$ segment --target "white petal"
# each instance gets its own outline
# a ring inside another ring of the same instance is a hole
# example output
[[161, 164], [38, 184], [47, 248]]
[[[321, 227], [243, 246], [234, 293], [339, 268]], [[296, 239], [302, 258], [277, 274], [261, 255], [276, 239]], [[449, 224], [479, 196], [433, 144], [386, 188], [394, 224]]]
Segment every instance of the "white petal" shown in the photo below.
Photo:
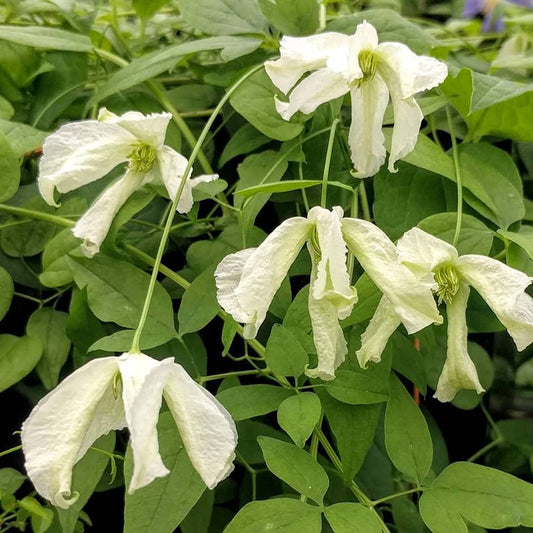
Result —
[[366, 368], [369, 361], [378, 363], [389, 339], [401, 323], [401, 321], [387, 297], [383, 296], [380, 301], [376, 310], [365, 331], [361, 337], [361, 347], [356, 353], [361, 368]]
[[104, 108], [100, 112], [98, 119], [101, 123], [116, 124], [134, 135], [137, 139], [149, 144], [158, 150], [163, 145], [169, 121], [173, 116], [169, 113], [154, 113], [146, 115], [135, 111], [131, 111], [119, 116], [111, 113]]
[[285, 120], [289, 120], [296, 112], [301, 111], [306, 114], [311, 113], [321, 104], [337, 98], [345, 94], [349, 91], [349, 87], [341, 74], [335, 73], [328, 69], [321, 69], [311, 74], [296, 86], [290, 95], [288, 104], [280, 101], [276, 100], [276, 108], [278, 112]]
[[387, 87], [378, 75], [373, 80], [365, 81], [360, 88], [351, 89], [352, 119], [349, 132], [349, 141], [352, 161], [358, 178], [365, 178], [375, 175], [383, 163], [386, 155], [382, 126], [383, 118], [389, 97]]
[[374, 26], [365, 20], [357, 26], [354, 36], [357, 41], [358, 41], [360, 49], [365, 50], [371, 50], [375, 49], [378, 45], [378, 35], [376, 30]]
[[[314, 224], [301, 217], [294, 217], [285, 221], [272, 232], [259, 247], [254, 250], [242, 265], [241, 277], [233, 292], [233, 296], [238, 302], [231, 305], [226, 309], [237, 309], [237, 304], [250, 319], [246, 321], [245, 338], [253, 338], [266, 316], [267, 311], [273, 298], [304, 243], [310, 236]], [[234, 279], [234, 274], [225, 273], [226, 268], [231, 267], [233, 263], [220, 264], [215, 275], [219, 278]], [[242, 255], [237, 258], [236, 264], [240, 267], [241, 260], [246, 256]]]
[[396, 173], [395, 163], [413, 150], [416, 144], [420, 127], [423, 117], [423, 113], [414, 98], [401, 99], [397, 93], [391, 91], [391, 96], [394, 113], [394, 123], [391, 146], [388, 164], [388, 170], [392, 173]]
[[494, 259], [478, 255], [465, 255], [460, 257], [457, 263], [457, 269], [463, 279], [477, 290], [505, 327], [515, 342], [518, 349], [522, 350], [533, 342], [533, 299], [523, 291], [531, 284], [531, 277]]
[[439, 314], [431, 290], [432, 285], [418, 280], [410, 270], [398, 262], [396, 248], [387, 236], [376, 226], [369, 222], [357, 219], [345, 218], [342, 224], [344, 237], [349, 249], [358, 260], [363, 268], [382, 292], [388, 297], [393, 307], [409, 333], [414, 333], [432, 323], [442, 323], [442, 318]]
[[376, 51], [379, 57], [378, 64], [378, 72], [383, 76], [391, 92], [397, 93], [400, 98], [408, 98], [413, 96], [417, 93], [435, 87], [444, 81], [448, 73], [446, 64], [428, 56], [418, 56], [404, 44], [393, 42], [386, 42], [379, 45]]
[[[339, 206], [330, 211], [318, 206], [312, 208], [308, 214], [308, 219], [315, 224], [315, 233], [320, 252], [320, 258], [318, 259], [316, 280], [313, 284], [313, 297], [318, 300], [324, 298], [334, 305], [337, 310], [338, 319], [344, 319], [351, 313], [353, 306], [357, 300], [356, 292], [350, 285], [350, 280], [346, 263], [347, 249], [343, 238], [341, 228], [342, 210]], [[316, 255], [312, 244], [308, 244], [311, 255]]]
[[275, 86], [285, 94], [292, 88], [301, 77], [306, 72], [324, 67], [330, 54], [339, 47], [345, 46], [349, 39], [346, 35], [333, 32], [320, 34], [306, 37], [283, 37], [280, 43], [280, 59], [273, 61], [266, 61], [265, 69]]
[[313, 339], [317, 352], [317, 367], [312, 369], [306, 368], [305, 374], [312, 378], [319, 378], [326, 381], [335, 379], [335, 371], [344, 360], [347, 353], [347, 346], [342, 329], [339, 323], [337, 309], [331, 302], [324, 298], [318, 299], [314, 297], [314, 285], [317, 279], [317, 271], [316, 264], [314, 264], [311, 275], [311, 282], [310, 286], [308, 304], [312, 327]]
[[40, 161], [38, 183], [39, 189], [44, 200], [51, 205], [57, 205], [54, 200], [54, 188], [63, 193], [68, 192], [103, 177], [119, 164], [125, 161], [132, 149], [131, 145], [136, 139], [132, 134], [116, 125], [90, 120], [63, 125], [58, 131], [47, 137], [43, 146], [43, 155]]
[[234, 422], [225, 408], [206, 390], [195, 382], [179, 364], [173, 364], [164, 392], [165, 399], [172, 414], [178, 428], [186, 450], [192, 464], [209, 489], [213, 489], [218, 483], [229, 475], [233, 469], [233, 463], [237, 441], [237, 434]]
[[163, 390], [174, 363], [172, 357], [160, 362], [142, 354], [123, 354], [119, 359], [119, 363], [123, 389], [122, 394], [133, 455], [133, 471], [128, 490], [130, 494], [136, 490], [151, 483], [155, 479], [166, 475], [170, 472], [163, 463], [159, 451], [157, 427], [162, 400]]
[[399, 240], [397, 244], [397, 248], [399, 261], [409, 267], [420, 278], [434, 279], [432, 272], [439, 266], [445, 264], [454, 265], [458, 258], [457, 250], [450, 244], [420, 229], [415, 227], [406, 232]]
[[241, 307], [238, 299], [235, 294], [235, 290], [238, 286], [242, 275], [242, 271], [246, 262], [257, 248], [249, 248], [226, 256], [219, 264], [214, 272], [217, 290], [217, 299], [221, 307], [233, 317], [238, 322], [245, 323], [249, 323], [253, 321], [253, 316]]
[[51, 501], [53, 505], [66, 509], [77, 500], [78, 494], [71, 494], [72, 468], [98, 437], [107, 433], [111, 430], [124, 427], [124, 414], [120, 397], [116, 399], [113, 393], [113, 378], [118, 371], [117, 357], [106, 357], [92, 361], [74, 372], [37, 404], [23, 425], [21, 436], [27, 474], [40, 495]]
[[437, 387], [434, 397], [443, 402], [451, 401], [461, 389], [473, 389], [479, 394], [485, 391], [479, 381], [476, 368], [469, 356], [467, 350], [467, 337], [468, 331], [466, 321], [466, 308], [470, 290], [467, 285], [461, 283], [458, 291], [450, 303], [446, 305], [448, 322], [447, 356]]
[[117, 213], [134, 191], [140, 187], [144, 179], [144, 175], [142, 174], [127, 171], [125, 175], [104, 191], [94, 203], [78, 221], [72, 230], [74, 236], [83, 240], [82, 250], [87, 257], [93, 257], [99, 250]]

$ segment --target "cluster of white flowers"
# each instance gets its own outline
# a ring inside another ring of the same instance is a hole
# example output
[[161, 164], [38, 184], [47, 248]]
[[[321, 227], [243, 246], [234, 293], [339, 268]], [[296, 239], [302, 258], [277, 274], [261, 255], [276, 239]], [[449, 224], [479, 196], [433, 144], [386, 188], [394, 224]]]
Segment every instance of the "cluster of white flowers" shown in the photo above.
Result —
[[[470, 284], [480, 293], [522, 350], [533, 341], [533, 299], [524, 292], [531, 278], [491, 258], [475, 255], [459, 256], [453, 246], [414, 227], [395, 244], [372, 222], [344, 217], [342, 208], [313, 207], [306, 216], [287, 219], [256, 248], [243, 250], [223, 258], [215, 273], [219, 304], [239, 322], [245, 323], [244, 337], [254, 338], [265, 318], [272, 299], [305, 243], [312, 261], [308, 307], [318, 359], [317, 368], [306, 368], [307, 376], [331, 381], [347, 354], [347, 345], [339, 321], [349, 316], [358, 299], [347, 268], [347, 251], [352, 253], [383, 295], [364, 335], [357, 356], [363, 369], [369, 361], [378, 362], [389, 338], [401, 323], [410, 335], [432, 324], [443, 323], [433, 294], [447, 305], [448, 353], [435, 396], [442, 401], [450, 401], [461, 387], [483, 392], [475, 367], [467, 353], [466, 307]], [[37, 491], [58, 507], [69, 507], [77, 497], [71, 493], [72, 468], [98, 437], [114, 429], [129, 427], [134, 464], [130, 493], [169, 473], [159, 455], [156, 426], [163, 396], [175, 420], [192, 463], [210, 489], [231, 472], [237, 440], [235, 426], [228, 413], [209, 392], [192, 380], [172, 358], [160, 362], [140, 353], [126, 353], [119, 357], [97, 358], [73, 373], [39, 402], [21, 429], [27, 472]], [[432, 58], [416, 55], [400, 43], [379, 43], [375, 29], [364, 21], [351, 36], [331, 32], [309, 37], [281, 39], [281, 58], [264, 65], [274, 84], [289, 97], [288, 102], [276, 101], [277, 110], [286, 120], [299, 110], [309, 114], [321, 104], [350, 92], [353, 118], [348, 136], [357, 177], [374, 176], [386, 158], [381, 125], [390, 94], [395, 117], [388, 169], [413, 149], [423, 115], [413, 96], [442, 82], [448, 73], [444, 64]], [[186, 179], [177, 208], [182, 214], [192, 209], [192, 188], [200, 181], [213, 180], [218, 176], [202, 176], [193, 180], [184, 175], [188, 160], [163, 143], [170, 116], [165, 113], [148, 115], [132, 112], [117, 116], [104, 109], [97, 119], [65, 125], [45, 141], [38, 186], [45, 200], [55, 206], [54, 191], [65, 193], [100, 178], [121, 163], [127, 162], [125, 173], [101, 195], [74, 227], [73, 234], [83, 240], [82, 248], [89, 257], [98, 252], [115, 215], [129, 196], [142, 185], [162, 181], [172, 199]]]

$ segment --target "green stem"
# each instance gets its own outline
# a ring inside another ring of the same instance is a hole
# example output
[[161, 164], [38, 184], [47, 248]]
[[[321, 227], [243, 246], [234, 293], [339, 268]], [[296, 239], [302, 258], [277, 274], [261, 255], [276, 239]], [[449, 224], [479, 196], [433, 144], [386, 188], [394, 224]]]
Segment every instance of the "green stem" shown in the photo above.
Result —
[[495, 433], [498, 439], [504, 440], [504, 437], [500, 429], [494, 420], [492, 416], [485, 406], [483, 401], [480, 402], [480, 407], [488, 422], [491, 427]]
[[[306, 212], [310, 211], [310, 207], [306, 191], [305, 189], [301, 189], [301, 192], [302, 198]], [[298, 166], [298, 175], [300, 180], [304, 180], [303, 171], [303, 164], [301, 161]]]
[[14, 452], [18, 451], [22, 449], [22, 445], [19, 445], [12, 448], [0, 452], [0, 457], [7, 455]]
[[[359, 187], [355, 187], [353, 191], [350, 215], [353, 218], [358, 218], [359, 210], [358, 211], [359, 201]], [[355, 263], [355, 258], [353, 254], [348, 250], [347, 259], [347, 268], [349, 276], [350, 281], [352, 280]]]
[[371, 217], [368, 199], [366, 192], [366, 189], [364, 184], [364, 180], [362, 180], [358, 188], [359, 192], [359, 196], [364, 220], [371, 221]]
[[457, 191], [457, 218], [455, 231], [453, 241], [453, 245], [456, 246], [458, 241], [461, 230], [462, 220], [463, 198], [462, 183], [462, 179], [459, 162], [456, 139], [451, 114], [449, 109], [449, 105], [446, 105], [446, 114], [452, 145], [452, 152], [453, 156]]
[[268, 369], [257, 370], [253, 369], [255, 370], [250, 370], [236, 371], [218, 374], [215, 374], [207, 376], [201, 376], [196, 378], [196, 382], [197, 381], [202, 384], [208, 381], [219, 380], [226, 379], [224, 378], [235, 376], [257, 375], [268, 371]]
[[482, 448], [477, 452], [467, 459], [468, 462], [473, 462], [475, 461], [482, 456], [495, 447], [496, 447], [504, 442], [504, 438], [498, 437], [493, 441], [488, 444]]
[[336, 128], [340, 121], [339, 119], [335, 119], [332, 124], [328, 141], [326, 156], [324, 166], [322, 182], [321, 201], [321, 207], [326, 208], [327, 194], [327, 183], [329, 175], [330, 166], [332, 153], [335, 137]]
[[378, 499], [371, 502], [372, 506], [376, 506], [380, 504], [399, 497], [419, 492], [421, 492], [425, 489], [418, 487], [416, 488], [411, 489], [401, 492], [397, 493]]
[[16, 291], [12, 293], [14, 294], [13, 295], [18, 297], [21, 298], [31, 301], [40, 305], [42, 305], [42, 301], [40, 299], [21, 293]]
[[61, 226], [67, 227], [71, 227], [75, 225], [75, 222], [65, 218], [50, 214], [23, 208], [13, 206], [4, 204], [0, 204], [0, 211], [20, 216], [25, 216], [34, 219], [42, 220], [48, 222]]

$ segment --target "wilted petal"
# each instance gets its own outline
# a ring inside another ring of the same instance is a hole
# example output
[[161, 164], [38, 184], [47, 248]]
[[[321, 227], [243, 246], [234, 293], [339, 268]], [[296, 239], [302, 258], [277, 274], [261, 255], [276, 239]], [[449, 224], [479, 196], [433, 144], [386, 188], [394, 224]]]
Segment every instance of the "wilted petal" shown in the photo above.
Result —
[[135, 136], [117, 125], [104, 123], [93, 120], [89, 120], [64, 125], [56, 132], [46, 138], [43, 147], [43, 155], [40, 161], [38, 183], [40, 192], [45, 201], [51, 205], [57, 205], [54, 200], [54, 190], [64, 193], [68, 192], [103, 177], [119, 164], [125, 161], [132, 149], [131, 144], [136, 141]]
[[468, 330], [466, 322], [466, 308], [470, 290], [466, 284], [461, 283], [456, 294], [447, 306], [448, 329], [447, 340], [447, 351], [446, 360], [440, 376], [434, 397], [443, 402], [451, 401], [461, 389], [473, 389], [479, 394], [485, 391], [479, 381], [476, 368], [469, 356], [467, 350], [467, 338]]
[[130, 494], [136, 490], [150, 483], [155, 479], [166, 475], [170, 472], [163, 463], [159, 451], [157, 427], [162, 400], [162, 392], [174, 364], [171, 358], [160, 362], [142, 354], [123, 354], [119, 359], [119, 364], [122, 381], [122, 394], [133, 456], [133, 471], [128, 490]]
[[[218, 267], [215, 273], [219, 290], [223, 288], [228, 295], [224, 301], [228, 302], [232, 297], [237, 301], [224, 308], [232, 313], [237, 309], [241, 309], [250, 319], [245, 321], [246, 325], [244, 334], [246, 338], [253, 338], [266, 316], [267, 311], [273, 298], [304, 243], [310, 236], [313, 226], [311, 222], [301, 217], [294, 217], [285, 221], [272, 232], [259, 247], [254, 250], [249, 256], [241, 255], [237, 257], [235, 263], [223, 261]], [[236, 279], [237, 273], [226, 272], [228, 268], [235, 266], [240, 269], [242, 264], [241, 276], [238, 284], [232, 292], [231, 281]], [[246, 259], [243, 265], [241, 260]]]
[[341, 222], [343, 211], [341, 207], [335, 207], [330, 211], [318, 206], [312, 208], [308, 214], [308, 219], [316, 225], [313, 240], [316, 239], [319, 250], [313, 251], [313, 243], [309, 244], [310, 251], [312, 256], [320, 252], [320, 256], [318, 260], [316, 279], [312, 286], [313, 296], [316, 300], [324, 298], [333, 304], [337, 310], [338, 319], [344, 319], [350, 314], [357, 297], [354, 290], [351, 286], [346, 264], [347, 249], [342, 235]]
[[429, 281], [433, 279], [432, 272], [439, 266], [445, 264], [455, 264], [458, 258], [457, 250], [450, 244], [420, 229], [415, 227], [406, 232], [399, 240], [397, 244], [398, 260], [407, 266], [420, 278]]
[[479, 255], [464, 255], [457, 260], [457, 269], [463, 279], [477, 290], [498, 318], [507, 329], [518, 349], [522, 350], [533, 342], [533, 299], [524, 292], [531, 283], [531, 278], [525, 274], [508, 266], [501, 262], [491, 258]]
[[380, 301], [376, 310], [365, 331], [361, 337], [361, 347], [356, 353], [361, 368], [366, 368], [369, 361], [376, 362], [381, 362], [381, 356], [389, 339], [401, 323], [401, 321], [393, 306], [385, 295]]
[[337, 307], [325, 298], [316, 299], [313, 295], [315, 293], [314, 286], [317, 280], [317, 270], [316, 265], [313, 265], [309, 294], [308, 305], [312, 327], [313, 339], [317, 352], [317, 367], [312, 369], [306, 368], [305, 374], [312, 378], [319, 378], [326, 381], [335, 379], [335, 371], [339, 365], [343, 362], [347, 353], [347, 347], [343, 332], [338, 320]]
[[439, 314], [431, 290], [432, 285], [419, 281], [411, 271], [397, 261], [396, 248], [390, 239], [375, 225], [366, 221], [350, 218], [344, 218], [342, 224], [343, 234], [349, 249], [358, 260], [363, 268], [382, 292], [387, 297], [409, 333], [413, 333], [422, 329], [432, 323], [442, 324], [442, 318]]
[[83, 240], [82, 246], [82, 250], [87, 257], [92, 257], [99, 251], [102, 244], [117, 213], [127, 200], [141, 185], [144, 178], [143, 174], [127, 171], [125, 175], [104, 191], [94, 203], [78, 221], [72, 230], [74, 236]]
[[345, 94], [349, 91], [349, 87], [343, 76], [328, 69], [321, 69], [311, 74], [296, 86], [289, 96], [289, 103], [283, 102], [276, 99], [276, 108], [278, 112], [284, 120], [289, 120], [296, 112], [301, 111], [307, 114], [313, 112], [319, 105], [339, 97]]
[[352, 108], [352, 119], [349, 132], [349, 143], [351, 151], [351, 158], [358, 178], [365, 178], [375, 175], [385, 160], [386, 153], [384, 143], [384, 136], [382, 132], [382, 126], [383, 118], [389, 97], [387, 88], [382, 79], [377, 76], [372, 80], [366, 81], [359, 88], [355, 88], [350, 91]]
[[304, 37], [283, 37], [280, 43], [280, 56], [278, 60], [265, 62], [265, 69], [275, 86], [285, 94], [293, 87], [303, 74], [309, 71], [325, 67], [328, 58], [332, 51], [346, 44], [350, 38], [346, 35], [332, 32]]
[[22, 446], [25, 457], [25, 467], [28, 475], [38, 493], [59, 507], [66, 509], [77, 500], [78, 494], [71, 494], [72, 468], [97, 438], [113, 429], [121, 429], [125, 425], [122, 400], [114, 396], [113, 379], [118, 371], [117, 357], [107, 357], [93, 360], [74, 372], [37, 404], [23, 425], [21, 434]]
[[164, 389], [164, 397], [175, 421], [186, 450], [192, 464], [210, 490], [233, 471], [233, 463], [237, 441], [237, 434], [234, 422], [225, 408], [206, 390], [195, 382], [179, 364], [173, 364]]
[[146, 115], [136, 111], [130, 111], [118, 116], [104, 108], [99, 113], [98, 120], [103, 123], [116, 124], [123, 128], [132, 134], [138, 139], [158, 149], [163, 145], [168, 124], [172, 116], [170, 113], [154, 113]]

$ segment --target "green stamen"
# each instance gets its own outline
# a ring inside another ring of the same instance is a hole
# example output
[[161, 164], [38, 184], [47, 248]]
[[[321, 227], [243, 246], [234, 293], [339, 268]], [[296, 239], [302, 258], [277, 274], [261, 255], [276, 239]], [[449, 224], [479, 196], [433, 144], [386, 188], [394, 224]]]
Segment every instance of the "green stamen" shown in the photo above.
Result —
[[454, 268], [448, 264], [439, 268], [434, 275], [435, 280], [438, 285], [437, 291], [439, 304], [443, 301], [449, 304], [459, 289], [459, 278]]
[[122, 380], [120, 372], [116, 372], [113, 378], [112, 386], [114, 399], [118, 399], [119, 395], [121, 394], [122, 386]]
[[156, 150], [149, 144], [139, 140], [131, 144], [133, 150], [127, 156], [130, 162], [129, 167], [132, 171], [140, 173], [146, 173], [151, 170], [152, 167], [157, 156]]
[[357, 80], [359, 85], [365, 82], [373, 79], [376, 73], [377, 67], [377, 58], [375, 54], [370, 50], [362, 50], [358, 56], [359, 65], [364, 76], [361, 79]]
[[317, 257], [317, 259], [321, 259], [321, 251], [319, 243], [317, 230], [316, 227], [313, 230], [311, 237], [309, 241], [310, 246]]

